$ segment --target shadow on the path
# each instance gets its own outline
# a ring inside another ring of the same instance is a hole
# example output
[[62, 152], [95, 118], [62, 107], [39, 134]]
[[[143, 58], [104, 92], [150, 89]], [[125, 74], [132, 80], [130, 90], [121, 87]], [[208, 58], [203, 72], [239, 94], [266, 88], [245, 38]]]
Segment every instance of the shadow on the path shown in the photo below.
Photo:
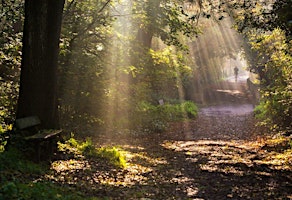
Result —
[[92, 197], [115, 199], [201, 199], [209, 200], [232, 199], [287, 199], [291, 198], [292, 181], [291, 176], [291, 170], [280, 165], [265, 162], [263, 153], [244, 145], [230, 141], [202, 140], [183, 141], [173, 140], [167, 140], [166, 136], [156, 135], [152, 137], [145, 137], [133, 138], [125, 143], [116, 142], [112, 141], [114, 145], [119, 145], [130, 155], [127, 169], [122, 170], [111, 167], [108, 164], [96, 159], [74, 159], [69, 162], [66, 170], [59, 169], [54, 171], [54, 181], [74, 188]]
[[[292, 199], [292, 189], [291, 164], [271, 162], [267, 158], [268, 154], [263, 148], [254, 148], [251, 144], [256, 136], [250, 133], [257, 133], [254, 126], [254, 117], [245, 114], [238, 116], [228, 112], [215, 110], [215, 114], [206, 112], [195, 120], [190, 122], [174, 124], [175, 128], [170, 130], [166, 133], [140, 136], [120, 135], [106, 138], [107, 142], [96, 139], [99, 144], [119, 145], [126, 153], [128, 158], [128, 165], [126, 169], [118, 169], [110, 166], [103, 160], [98, 160], [90, 158], [75, 158], [67, 161], [57, 160], [51, 175], [46, 178], [56, 183], [72, 187], [90, 197], [96, 197], [102, 199], [138, 199], [142, 200], [193, 199], [203, 200], [248, 199], [256, 200], [269, 199]], [[249, 103], [250, 101], [245, 84], [224, 82], [220, 86], [211, 88], [216, 95], [209, 93], [205, 93], [205, 99], [209, 100], [208, 104], [233, 103], [240, 104]]]
[[[181, 160], [185, 166], [190, 166], [184, 168], [184, 176], [194, 180], [189, 182], [190, 187], [197, 186], [197, 193], [190, 195], [186, 197], [204, 199], [289, 199], [288, 196], [292, 194], [291, 175], [291, 170], [277, 169], [277, 165], [263, 163], [260, 154], [244, 147], [239, 147], [235, 144], [233, 145], [229, 142], [207, 141], [190, 142], [182, 141], [180, 142], [174, 142], [168, 145], [170, 149], [171, 149], [179, 155], [186, 158]], [[170, 156], [170, 162], [173, 160]]]

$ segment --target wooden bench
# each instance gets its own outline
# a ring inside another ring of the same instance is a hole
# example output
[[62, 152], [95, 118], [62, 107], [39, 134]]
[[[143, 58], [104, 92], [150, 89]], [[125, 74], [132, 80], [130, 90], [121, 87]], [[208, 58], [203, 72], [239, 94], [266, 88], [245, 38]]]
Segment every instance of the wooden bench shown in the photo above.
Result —
[[24, 135], [23, 139], [29, 143], [32, 143], [34, 148], [35, 148], [37, 154], [35, 159], [39, 162], [41, 159], [41, 151], [46, 152], [46, 155], [52, 155], [56, 149], [57, 148], [53, 148], [56, 146], [58, 137], [62, 134], [62, 130], [50, 129], [39, 129], [39, 127], [38, 127], [41, 123], [39, 117], [35, 116], [30, 116], [28, 117], [16, 119], [15, 124], [17, 130], [24, 133], [22, 134]]

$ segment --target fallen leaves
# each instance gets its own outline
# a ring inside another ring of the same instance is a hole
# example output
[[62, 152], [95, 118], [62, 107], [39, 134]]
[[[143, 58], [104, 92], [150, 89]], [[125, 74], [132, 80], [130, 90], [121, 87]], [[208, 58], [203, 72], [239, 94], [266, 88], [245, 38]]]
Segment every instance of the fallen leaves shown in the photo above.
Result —
[[77, 157], [73, 159], [61, 160], [52, 163], [52, 175], [45, 177], [49, 180], [73, 186], [88, 196], [113, 199], [239, 199], [287, 199], [291, 194], [291, 174], [292, 170], [291, 163], [291, 151], [288, 147], [289, 141], [279, 140], [268, 140], [265, 134], [265, 130], [256, 126], [256, 121], [252, 113], [248, 113], [234, 115], [219, 109], [214, 106], [212, 112], [200, 112], [198, 118], [194, 120], [173, 123], [166, 133], [146, 135], [127, 135], [119, 134], [119, 137], [102, 136], [102, 139], [95, 137], [96, 146], [117, 145], [125, 156], [127, 163], [126, 168], [122, 169], [114, 168], [103, 160], [92, 158]]

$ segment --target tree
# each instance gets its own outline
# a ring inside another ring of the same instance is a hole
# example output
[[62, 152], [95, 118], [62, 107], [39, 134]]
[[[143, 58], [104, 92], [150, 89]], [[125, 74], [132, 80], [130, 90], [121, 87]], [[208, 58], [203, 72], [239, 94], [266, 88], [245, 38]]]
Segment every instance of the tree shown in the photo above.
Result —
[[292, 2], [289, 0], [263, 1], [263, 2], [245, 0], [243, 5], [237, 4], [237, 8], [234, 12], [234, 15], [237, 29], [247, 37], [250, 45], [247, 47], [253, 50], [246, 54], [250, 64], [250, 70], [258, 74], [261, 88], [260, 89], [261, 95], [260, 104], [256, 109], [257, 116], [261, 118], [263, 123], [274, 129], [286, 132], [291, 135], [292, 128], [291, 124], [292, 108], [292, 75], [291, 34], [291, 11]]
[[137, 36], [136, 38], [139, 43], [146, 48], [150, 48], [153, 37], [160, 38], [165, 44], [169, 45], [173, 45], [183, 49], [185, 48], [180, 40], [182, 34], [189, 37], [193, 36], [199, 32], [198, 28], [195, 24], [191, 23], [190, 18], [186, 12], [183, 8], [185, 2], [181, 0], [150, 0], [148, 1], [137, 1], [134, 5], [133, 9], [133, 13], [137, 14], [136, 25], [138, 28]]
[[250, 0], [238, 1], [232, 0], [234, 1], [227, 2], [234, 15], [237, 29], [241, 32], [245, 32], [252, 28], [264, 30], [271, 31], [278, 27], [286, 31], [286, 35], [291, 35], [292, 27], [291, 23], [292, 17], [291, 10], [292, 2], [289, 0], [261, 1], [261, 2], [254, 0]]
[[112, 28], [113, 17], [109, 14], [113, 1], [109, 0], [87, 0], [79, 1], [69, 0], [65, 2], [62, 24], [59, 63], [59, 79], [58, 83], [59, 93], [59, 107], [60, 123], [63, 128], [74, 131], [79, 130], [85, 126], [87, 131], [89, 126], [98, 126], [103, 117], [106, 102], [104, 90], [106, 82], [106, 68], [105, 66], [109, 59], [108, 55], [114, 53], [109, 50], [109, 43], [113, 46], [109, 39]]
[[25, 0], [25, 15], [23, 41], [22, 58], [21, 68], [20, 87], [17, 112], [17, 118], [33, 115], [37, 115], [41, 119], [43, 128], [54, 128], [58, 127], [57, 100], [57, 63], [62, 16], [64, 4], [64, 0]]
[[15, 116], [15, 112], [18, 95], [19, 79], [21, 59], [22, 36], [23, 12], [23, 4], [25, 3], [20, 0], [13, 1], [6, 1], [2, 0], [0, 3], [0, 11], [1, 15], [0, 20], [0, 126], [10, 125], [14, 120]]

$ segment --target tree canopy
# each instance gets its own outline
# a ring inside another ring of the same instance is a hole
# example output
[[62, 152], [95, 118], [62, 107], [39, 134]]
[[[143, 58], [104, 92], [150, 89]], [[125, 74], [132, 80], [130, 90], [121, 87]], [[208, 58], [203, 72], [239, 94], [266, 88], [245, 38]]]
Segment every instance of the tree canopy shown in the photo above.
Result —
[[292, 142], [292, 46], [291, 35], [292, 29], [291, 0], [81, 0], [0, 0], [0, 199], [201, 199], [291, 199]]
[[[285, 129], [289, 128], [291, 112], [290, 78], [291, 72], [291, 14], [289, 10], [292, 1], [285, 0], [260, 2], [251, 0], [235, 1], [184, 1], [180, 0], [118, 1], [106, 0], [102, 1], [88, 0], [80, 2], [71, 0], [66, 2], [64, 6], [62, 28], [60, 36], [60, 50], [57, 70], [55, 75], [58, 86], [55, 92], [57, 100], [55, 104], [60, 114], [62, 126], [80, 128], [80, 124], [89, 124], [100, 127], [106, 124], [109, 116], [121, 116], [113, 121], [128, 121], [123, 119], [126, 112], [128, 117], [135, 118], [136, 114], [144, 103], [156, 104], [161, 99], [166, 99], [172, 102], [181, 98], [186, 100], [189, 92], [195, 88], [199, 88], [203, 81], [215, 81], [220, 78], [221, 69], [217, 69], [211, 73], [208, 67], [212, 63], [201, 58], [194, 61], [189, 53], [193, 51], [196, 56], [205, 51], [204, 44], [200, 38], [207, 26], [219, 26], [218, 30], [223, 31], [220, 23], [230, 19], [234, 21], [234, 28], [244, 35], [249, 44], [245, 45], [245, 56], [249, 63], [248, 68], [259, 75], [262, 93], [262, 103], [258, 110], [266, 119], [274, 113], [270, 121]], [[21, 52], [22, 25], [24, 18], [23, 1], [12, 2], [2, 1], [1, 36], [1, 77], [1, 90], [4, 95], [1, 97], [3, 112], [3, 121], [12, 121], [15, 116], [15, 107], [17, 103]], [[233, 58], [240, 47], [236, 45], [207, 53], [213, 59], [222, 62], [225, 57]], [[216, 49], [222, 44], [211, 43], [207, 45]], [[223, 41], [228, 42], [230, 35], [222, 35]], [[22, 54], [24, 63], [29, 60], [26, 54]], [[189, 48], [190, 43], [201, 48]], [[109, 107], [114, 107], [115, 113], [110, 113]], [[275, 117], [284, 112], [281, 118]], [[51, 83], [51, 77], [45, 83]], [[42, 71], [47, 75], [48, 70]], [[24, 92], [31, 96], [31, 92]], [[23, 107], [28, 108], [25, 102]]]

